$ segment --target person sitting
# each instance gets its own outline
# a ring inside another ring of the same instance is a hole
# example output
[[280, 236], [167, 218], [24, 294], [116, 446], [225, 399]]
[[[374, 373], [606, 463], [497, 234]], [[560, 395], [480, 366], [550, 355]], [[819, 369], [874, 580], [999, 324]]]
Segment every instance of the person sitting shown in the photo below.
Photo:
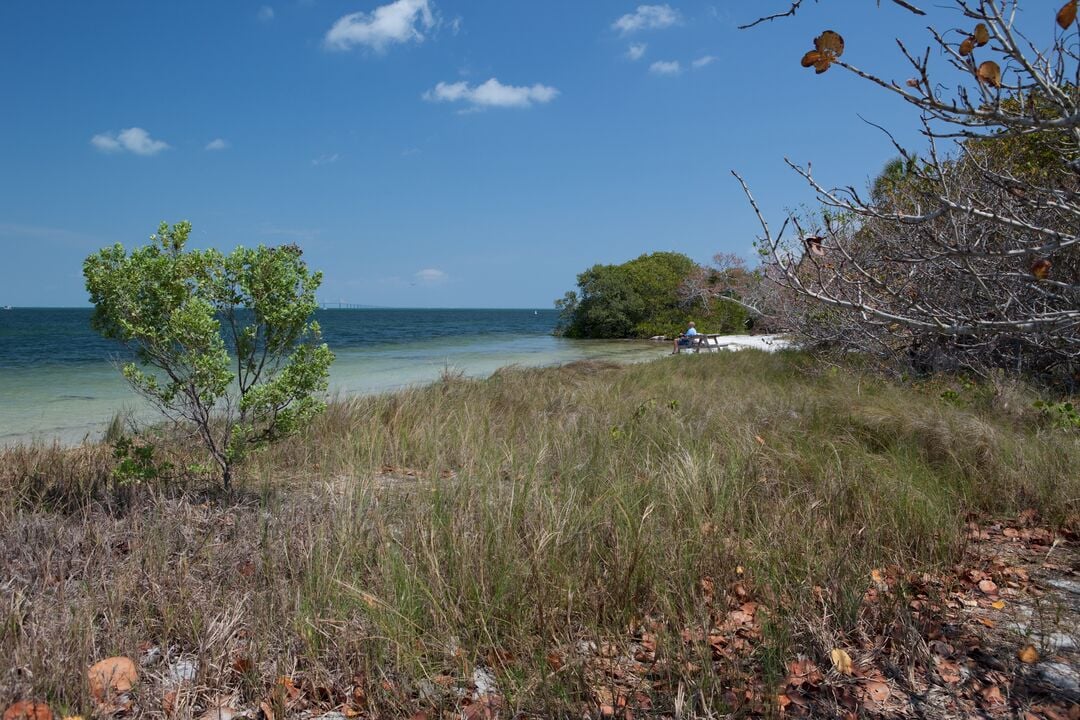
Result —
[[699, 334], [695, 326], [695, 322], [689, 322], [687, 331], [675, 339], [673, 343], [673, 354], [678, 354], [681, 348], [687, 348], [691, 347], [693, 341], [692, 338]]

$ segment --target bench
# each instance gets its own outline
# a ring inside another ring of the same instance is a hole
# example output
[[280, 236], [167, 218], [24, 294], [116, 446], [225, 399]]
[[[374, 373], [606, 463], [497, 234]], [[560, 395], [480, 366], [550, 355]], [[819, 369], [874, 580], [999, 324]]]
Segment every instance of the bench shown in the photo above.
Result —
[[[720, 339], [725, 336], [717, 334], [696, 334], [698, 335], [682, 337], [676, 345], [677, 352], [687, 351], [697, 353], [702, 351], [709, 352], [717, 352], [725, 348], [727, 344], [722, 344]], [[684, 340], [689, 342], [685, 346], [681, 344]]]

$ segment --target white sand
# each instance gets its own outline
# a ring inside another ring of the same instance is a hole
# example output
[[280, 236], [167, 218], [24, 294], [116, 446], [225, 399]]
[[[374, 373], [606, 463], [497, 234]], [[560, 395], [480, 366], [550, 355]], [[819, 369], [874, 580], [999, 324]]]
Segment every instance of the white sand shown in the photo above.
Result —
[[[709, 337], [708, 347], [701, 347], [700, 352], [712, 352], [720, 350], [729, 350], [733, 351], [747, 349], [756, 349], [768, 352], [773, 352], [794, 346], [790, 340], [780, 335], [718, 335]], [[653, 340], [670, 344], [672, 340], [656, 336]], [[682, 349], [682, 352], [694, 353], [694, 350]]]
[[722, 349], [733, 350], [738, 350], [750, 348], [771, 352], [793, 346], [791, 341], [779, 335], [723, 335], [716, 338]]

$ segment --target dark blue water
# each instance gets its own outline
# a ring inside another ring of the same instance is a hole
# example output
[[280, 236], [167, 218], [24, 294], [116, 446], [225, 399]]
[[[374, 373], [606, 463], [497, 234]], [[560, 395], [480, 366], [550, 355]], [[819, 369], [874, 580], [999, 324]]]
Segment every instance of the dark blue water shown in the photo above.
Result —
[[[326, 342], [336, 351], [420, 341], [437, 341], [448, 338], [465, 341], [503, 335], [509, 338], [550, 336], [558, 314], [552, 309], [531, 310], [475, 309], [337, 309], [317, 311], [316, 316]], [[81, 363], [97, 363], [127, 356], [122, 346], [97, 334], [90, 327], [91, 309], [18, 308], [11, 310], [0, 310], [0, 368], [38, 367], [44, 365], [77, 365]]]

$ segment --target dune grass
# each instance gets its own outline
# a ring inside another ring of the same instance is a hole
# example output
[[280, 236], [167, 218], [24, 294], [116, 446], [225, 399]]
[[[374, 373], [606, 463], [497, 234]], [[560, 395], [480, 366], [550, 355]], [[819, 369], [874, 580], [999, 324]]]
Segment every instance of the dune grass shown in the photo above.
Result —
[[[158, 647], [168, 657], [198, 660], [198, 682], [173, 711], [176, 718], [198, 715], [213, 694], [233, 692], [236, 703], [258, 703], [279, 676], [296, 677], [334, 701], [390, 716], [451, 708], [478, 666], [492, 673], [508, 709], [546, 716], [575, 715], [596, 702], [597, 690], [584, 655], [609, 645], [622, 652], [647, 625], [661, 648], [651, 712], [723, 710], [732, 678], [680, 639], [688, 627], [709, 630], [712, 608], [731, 592], [746, 593], [769, 611], [746, 669], [772, 681], [796, 652], [820, 657], [836, 639], [858, 631], [858, 608], [872, 568], [941, 569], [958, 559], [969, 514], [1005, 516], [1033, 508], [1047, 523], [1076, 528], [1080, 499], [1080, 437], [1041, 422], [1024, 387], [978, 385], [942, 400], [939, 387], [893, 383], [851, 367], [821, 368], [803, 354], [750, 352], [685, 356], [628, 367], [586, 361], [549, 369], [504, 369], [483, 382], [449, 375], [429, 387], [335, 402], [308, 432], [253, 458], [237, 495], [225, 498], [207, 495], [197, 474], [116, 489], [109, 447], [9, 449], [0, 459], [0, 706], [18, 697], [46, 698], [69, 712], [89, 709], [82, 670], [96, 659]], [[160, 712], [164, 663], [147, 668], [138, 707]], [[197, 461], [191, 447], [179, 442], [166, 450], [178, 468]]]

